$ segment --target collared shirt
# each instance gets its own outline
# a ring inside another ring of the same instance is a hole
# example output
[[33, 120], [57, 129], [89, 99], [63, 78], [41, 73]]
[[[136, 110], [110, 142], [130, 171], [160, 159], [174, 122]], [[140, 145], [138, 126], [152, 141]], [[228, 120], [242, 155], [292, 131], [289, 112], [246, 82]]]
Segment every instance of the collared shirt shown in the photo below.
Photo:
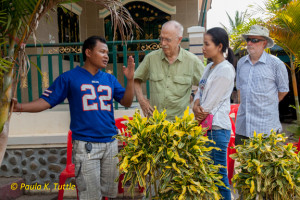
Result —
[[212, 63], [208, 64], [205, 69], [202, 77], [199, 83], [199, 87], [195, 96], [195, 101], [200, 98], [200, 104], [204, 111], [210, 113], [214, 115], [212, 124], [214, 129], [219, 128], [229, 130], [231, 130], [231, 124], [229, 116], [230, 108], [230, 100], [231, 94], [233, 90], [234, 85], [235, 71], [233, 65], [226, 60], [218, 64], [211, 70]]
[[253, 65], [248, 54], [240, 59], [237, 65], [237, 75], [236, 86], [240, 93], [241, 104], [240, 104], [237, 116], [236, 127], [236, 134], [237, 134], [249, 137], [253, 137], [253, 132], [269, 134], [271, 129], [275, 131], [282, 129], [279, 119], [279, 112], [278, 107], [279, 101], [278, 96], [278, 92], [289, 92], [289, 82], [287, 69], [282, 61], [278, 58], [265, 52], [264, 51], [258, 62]]
[[197, 85], [203, 72], [204, 66], [200, 59], [198, 57], [182, 48], [180, 48], [179, 54], [176, 60], [170, 65], [162, 49], [157, 50], [150, 53], [146, 56], [135, 72], [134, 79], [139, 79], [144, 82], [148, 80], [150, 81], [150, 102], [151, 106], [156, 106], [159, 112], [162, 112], [166, 108], [167, 120], [175, 121], [175, 116], [182, 117], [183, 113], [186, 109], [190, 102], [191, 88], [192, 85]]

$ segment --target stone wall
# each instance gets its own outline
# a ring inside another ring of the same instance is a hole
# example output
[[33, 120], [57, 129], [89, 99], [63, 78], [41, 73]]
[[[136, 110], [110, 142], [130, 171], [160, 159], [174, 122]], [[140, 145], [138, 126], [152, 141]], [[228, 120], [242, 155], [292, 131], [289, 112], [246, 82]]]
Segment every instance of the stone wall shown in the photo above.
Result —
[[[30, 185], [38, 184], [39, 185], [49, 184], [49, 188], [53, 188], [55, 183], [59, 183], [59, 176], [61, 172], [66, 166], [66, 159], [67, 147], [60, 147], [58, 148], [48, 148], [40, 149], [42, 148], [32, 149], [7, 149], [0, 170], [0, 176], [9, 177], [21, 177], [25, 180], [25, 184]], [[71, 180], [68, 180], [69, 183]]]

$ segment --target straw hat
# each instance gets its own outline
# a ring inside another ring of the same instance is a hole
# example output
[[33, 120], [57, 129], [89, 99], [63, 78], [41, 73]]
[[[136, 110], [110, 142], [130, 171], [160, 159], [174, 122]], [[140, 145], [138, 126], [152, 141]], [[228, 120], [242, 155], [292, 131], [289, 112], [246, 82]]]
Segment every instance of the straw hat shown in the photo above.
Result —
[[266, 46], [266, 48], [272, 48], [274, 45], [274, 41], [269, 36], [269, 30], [266, 28], [259, 25], [253, 25], [252, 27], [251, 25], [250, 31], [247, 33], [242, 35], [242, 36], [245, 40], [250, 36], [260, 36], [264, 37], [267, 41], [268, 42]]

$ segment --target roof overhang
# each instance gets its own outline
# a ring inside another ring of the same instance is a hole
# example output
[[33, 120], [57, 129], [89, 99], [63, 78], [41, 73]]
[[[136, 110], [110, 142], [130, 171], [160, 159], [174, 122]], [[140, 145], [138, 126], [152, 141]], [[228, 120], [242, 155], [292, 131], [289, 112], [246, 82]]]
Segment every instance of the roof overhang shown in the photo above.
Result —
[[[122, 4], [125, 5], [128, 3], [135, 1], [144, 2], [149, 4], [155, 7], [168, 14], [173, 15], [171, 14], [176, 14], [176, 6], [172, 6], [160, 0], [121, 0]], [[104, 18], [110, 15], [110, 13], [106, 8], [99, 11], [99, 18]]]

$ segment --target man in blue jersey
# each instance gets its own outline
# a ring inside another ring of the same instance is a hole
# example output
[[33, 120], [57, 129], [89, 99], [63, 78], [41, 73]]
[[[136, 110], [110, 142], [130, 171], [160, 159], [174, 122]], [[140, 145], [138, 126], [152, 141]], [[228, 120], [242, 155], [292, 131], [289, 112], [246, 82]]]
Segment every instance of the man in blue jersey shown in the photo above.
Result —
[[130, 106], [132, 102], [134, 94], [133, 86], [134, 68], [134, 60], [130, 56], [128, 60], [128, 67], [123, 66], [123, 72], [127, 79], [126, 91], [114, 76], [100, 70], [106, 67], [109, 59], [108, 54], [108, 48], [104, 38], [96, 36], [92, 36], [85, 40], [82, 51], [85, 62], [84, 66], [75, 68], [60, 75], [49, 88], [45, 90], [41, 97], [37, 100], [27, 103], [17, 103], [16, 99], [13, 99], [15, 112], [39, 112], [53, 107], [62, 102], [67, 98], [69, 102], [71, 121], [70, 128], [72, 132], [73, 148], [73, 157], [75, 165], [76, 184], [79, 191], [80, 199], [100, 200], [105, 197], [115, 198], [117, 194], [117, 183], [114, 182], [118, 175], [117, 164], [119, 159], [115, 157], [118, 151], [117, 141], [111, 137], [117, 134], [117, 130], [115, 126], [113, 107], [113, 98], [126, 108]]

